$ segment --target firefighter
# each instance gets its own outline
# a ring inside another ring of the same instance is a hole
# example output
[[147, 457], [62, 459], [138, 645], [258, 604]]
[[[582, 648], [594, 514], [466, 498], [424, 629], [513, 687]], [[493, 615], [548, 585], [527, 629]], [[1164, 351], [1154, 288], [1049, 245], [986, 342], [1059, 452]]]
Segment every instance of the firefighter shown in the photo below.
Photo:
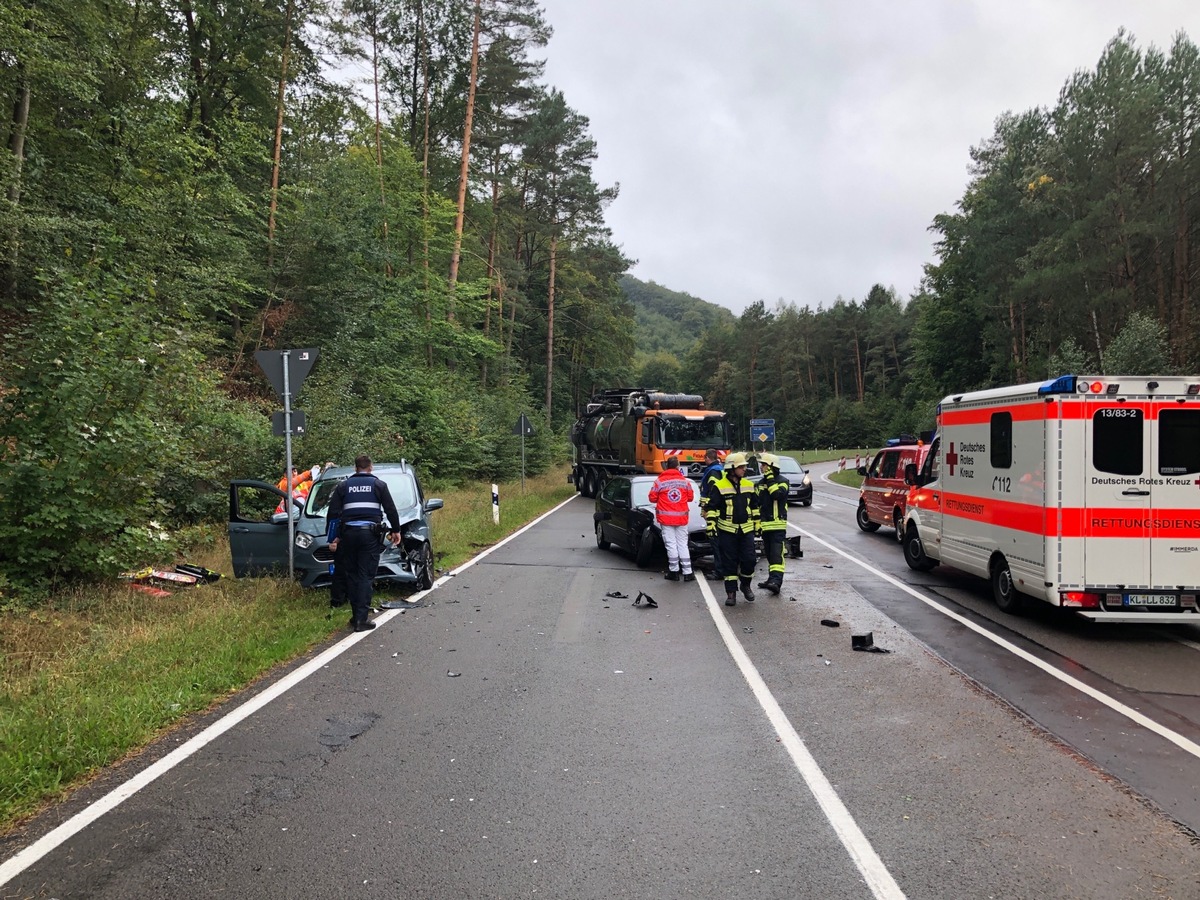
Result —
[[739, 581], [743, 597], [749, 602], [755, 601], [751, 583], [756, 561], [754, 538], [759, 528], [759, 511], [754, 485], [744, 477], [748, 461], [746, 453], [733, 453], [726, 458], [723, 472], [719, 478], [709, 481], [706, 493], [706, 516], [709, 537], [719, 548], [720, 560], [723, 570], [717, 572], [723, 577], [726, 594], [725, 606], [735, 606]]
[[[699, 483], [700, 505], [702, 514], [706, 514], [707, 493], [710, 483], [720, 478], [723, 472], [723, 466], [718, 450], [709, 447], [705, 452], [705, 467], [700, 477]], [[718, 541], [710, 536], [714, 573], [719, 577], [722, 571]]]
[[780, 474], [778, 457], [770, 453], [761, 453], [757, 456], [764, 475], [756, 485], [764, 556], [768, 559], [769, 571], [767, 580], [758, 584], [759, 588], [765, 589], [776, 595], [780, 593], [784, 572], [783, 548], [786, 535], [789, 482]]

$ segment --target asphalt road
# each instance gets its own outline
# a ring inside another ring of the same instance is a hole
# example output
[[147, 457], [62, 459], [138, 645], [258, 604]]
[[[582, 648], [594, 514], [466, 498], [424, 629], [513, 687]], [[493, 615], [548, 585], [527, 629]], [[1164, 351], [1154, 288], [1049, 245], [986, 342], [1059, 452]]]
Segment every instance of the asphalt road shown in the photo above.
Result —
[[[902, 560], [897, 548], [853, 528], [853, 510], [822, 482], [813, 508], [793, 508], [791, 520], [806, 533], [803, 560], [790, 560], [783, 595], [725, 608], [705, 583], [669, 583], [617, 553], [595, 548], [589, 502], [578, 498], [439, 584], [411, 610], [386, 612], [377, 631], [352, 636], [103, 778], [0, 847], [0, 897], [558, 898], [1200, 897], [1200, 856], [1182, 798], [1177, 809], [1106, 765], [1124, 731], [1182, 795], [1192, 792], [1197, 760], [1164, 738], [1130, 722], [853, 561]], [[1080, 635], [1059, 623], [1030, 622], [1065, 644], [1053, 649], [1043, 633], [1005, 632], [1052, 658], [1080, 643], [1094, 651], [1096, 670], [1074, 656], [1075, 673], [1157, 700], [1181, 730], [1195, 692], [1162, 699], [1152, 689], [1196, 679], [1194, 656], [1168, 661], [1164, 649], [1197, 650], [1164, 637], [1136, 664], [1120, 651], [1148, 639]], [[994, 621], [969, 583], [934, 572], [918, 588], [983, 623]], [[1105, 745], [1091, 755], [1055, 724], [1079, 716]], [[852, 652], [851, 635], [869, 631], [885, 653]], [[654, 596], [658, 609], [631, 605], [639, 590]]]

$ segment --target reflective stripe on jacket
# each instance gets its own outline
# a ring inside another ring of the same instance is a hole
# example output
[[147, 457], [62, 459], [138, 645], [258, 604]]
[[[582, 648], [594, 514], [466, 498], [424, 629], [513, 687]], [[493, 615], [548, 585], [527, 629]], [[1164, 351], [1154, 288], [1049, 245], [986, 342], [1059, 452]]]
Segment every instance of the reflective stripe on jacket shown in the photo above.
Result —
[[657, 519], [661, 524], [670, 526], [687, 525], [689, 520], [689, 506], [695, 495], [691, 482], [677, 469], [667, 469], [660, 474], [650, 489], [649, 498], [656, 505]]
[[744, 478], [734, 483], [724, 471], [720, 477], [710, 483], [705, 495], [707, 502], [705, 516], [710, 523], [714, 522], [719, 530], [729, 532], [751, 532], [755, 530], [759, 519], [758, 499], [753, 484]]
[[787, 530], [787, 502], [789, 487], [788, 481], [778, 474], [767, 474], [757, 483], [756, 490], [758, 497], [762, 530]]

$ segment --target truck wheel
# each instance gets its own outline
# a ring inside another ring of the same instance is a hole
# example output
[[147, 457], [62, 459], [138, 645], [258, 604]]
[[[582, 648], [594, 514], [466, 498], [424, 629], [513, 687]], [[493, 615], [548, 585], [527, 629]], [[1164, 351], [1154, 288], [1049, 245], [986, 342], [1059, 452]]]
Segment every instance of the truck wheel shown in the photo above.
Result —
[[650, 527], [646, 527], [639, 537], [635, 557], [635, 562], [639, 568], [644, 568], [649, 565], [653, 556], [656, 542], [654, 529]]
[[608, 550], [612, 544], [604, 536], [603, 526], [602, 522], [596, 522], [595, 526], [596, 542], [598, 548], [602, 550]]
[[893, 509], [893, 520], [894, 532], [897, 542], [902, 544], [904, 540], [904, 517], [902, 511], [898, 508]]
[[1013, 615], [1019, 615], [1023, 612], [1024, 604], [1022, 596], [1015, 588], [1009, 565], [1004, 557], [1000, 556], [993, 563], [991, 569], [991, 583], [994, 599], [998, 608], [1003, 612]]
[[929, 571], [937, 565], [937, 561], [930, 559], [925, 553], [915, 525], [909, 527], [906, 532], [903, 544], [905, 560], [909, 567], [917, 571]]
[[589, 468], [584, 471], [583, 481], [584, 485], [583, 491], [583, 495], [588, 498], [595, 498], [597, 493], [596, 486], [596, 474], [594, 469]]
[[864, 503], [860, 502], [857, 512], [856, 519], [859, 528], [865, 532], [874, 532], [878, 530], [880, 526], [870, 520]]

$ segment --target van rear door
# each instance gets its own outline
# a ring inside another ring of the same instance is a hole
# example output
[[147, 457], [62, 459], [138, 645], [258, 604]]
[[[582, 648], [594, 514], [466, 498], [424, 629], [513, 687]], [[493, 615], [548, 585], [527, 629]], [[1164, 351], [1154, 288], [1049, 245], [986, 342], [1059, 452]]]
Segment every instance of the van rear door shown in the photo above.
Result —
[[1153, 435], [1151, 460], [1154, 468], [1154, 482], [1152, 486], [1151, 559], [1152, 584], [1162, 587], [1195, 589], [1200, 581], [1200, 447], [1200, 407], [1194, 404], [1181, 404], [1160, 405], [1151, 431]]
[[1151, 473], [1153, 469], [1150, 434], [1149, 404], [1130, 402], [1120, 403], [1106, 398], [1102, 400], [1083, 399], [1081, 413], [1084, 417], [1087, 476], [1085, 481], [1081, 528], [1084, 539], [1084, 560], [1087, 584], [1094, 586], [1123, 587], [1125, 605], [1139, 605], [1151, 584]]

